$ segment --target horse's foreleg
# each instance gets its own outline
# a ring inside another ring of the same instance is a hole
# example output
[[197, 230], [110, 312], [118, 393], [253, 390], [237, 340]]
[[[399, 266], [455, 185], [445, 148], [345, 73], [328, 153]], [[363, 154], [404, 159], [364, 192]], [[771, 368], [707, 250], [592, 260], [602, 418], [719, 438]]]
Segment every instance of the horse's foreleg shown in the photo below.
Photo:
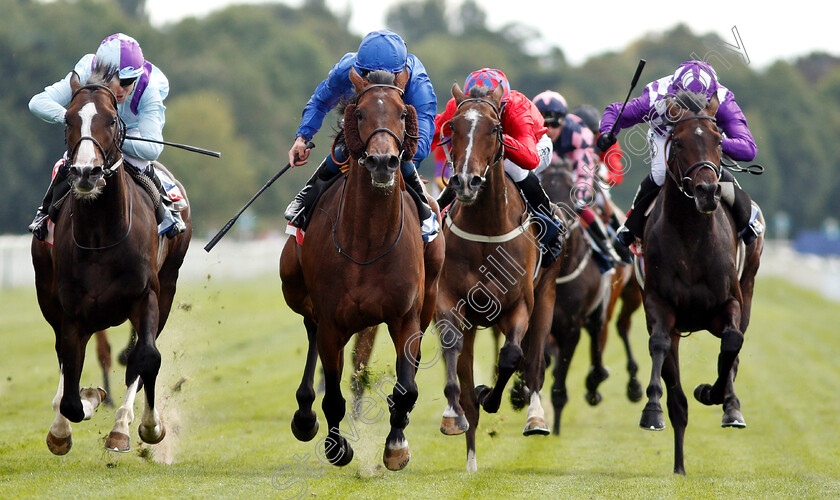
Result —
[[638, 365], [633, 355], [629, 339], [629, 334], [632, 314], [639, 308], [642, 302], [642, 296], [637, 284], [635, 277], [631, 276], [630, 280], [624, 288], [622, 292], [622, 305], [616, 323], [617, 330], [619, 335], [622, 340], [627, 358], [627, 369], [629, 377], [627, 388], [627, 396], [630, 401], [635, 402], [640, 401], [642, 397], [642, 392], [641, 385], [637, 379]]
[[662, 377], [665, 382], [668, 391], [667, 400], [669, 419], [674, 431], [675, 454], [674, 459], [674, 474], [685, 475], [683, 452], [684, 436], [688, 418], [688, 412], [687, 399], [680, 382], [679, 361], [679, 342], [680, 338], [678, 334], [673, 334], [669, 351], [664, 361], [662, 371]]
[[[449, 320], [439, 318], [436, 323], [439, 342], [443, 350], [443, 355], [445, 362], [446, 378], [444, 393], [447, 400], [447, 405], [442, 416], [440, 431], [446, 435], [456, 435], [464, 433], [470, 426], [461, 403], [462, 395], [462, 384], [459, 384], [460, 360], [464, 346], [464, 333]], [[471, 393], [475, 390], [473, 385], [466, 389]], [[475, 335], [472, 329], [470, 335]]]
[[590, 368], [585, 383], [587, 390], [585, 398], [588, 403], [593, 406], [599, 404], [602, 400], [602, 395], [598, 392], [598, 388], [601, 383], [608, 378], [609, 372], [603, 363], [603, 351], [605, 344], [602, 338], [606, 330], [606, 311], [603, 303], [586, 318], [586, 329], [590, 337]]
[[541, 400], [541, 390], [544, 384], [546, 367], [545, 350], [546, 341], [550, 331], [553, 318], [556, 290], [556, 286], [553, 279], [541, 281], [535, 292], [535, 306], [529, 322], [529, 328], [526, 338], [526, 346], [524, 368], [524, 381], [531, 392], [529, 406], [526, 417], [526, 423], [523, 431], [523, 435], [549, 435], [549, 430]]
[[560, 434], [562, 412], [568, 401], [568, 397], [566, 385], [566, 380], [572, 357], [579, 341], [581, 328], [579, 323], [572, 325], [569, 318], [561, 312], [561, 317], [556, 318], [552, 328], [558, 348], [558, 353], [553, 372], [554, 378], [551, 399], [554, 410], [554, 419], [552, 431], [556, 436]]
[[161, 364], [161, 356], [155, 342], [157, 337], [159, 324], [157, 295], [150, 291], [145, 298], [137, 306], [136, 315], [137, 321], [135, 327], [138, 336], [137, 343], [130, 356], [126, 372], [126, 384], [129, 385], [139, 376], [142, 382], [146, 398], [146, 407], [143, 418], [138, 429], [140, 438], [146, 443], [155, 444], [161, 441], [165, 434], [165, 428], [155, 408], [155, 396], [156, 378], [159, 372]]
[[140, 377], [136, 376], [130, 384], [127, 384], [127, 390], [122, 405], [117, 410], [115, 416], [115, 424], [112, 430], [106, 439], [105, 448], [109, 450], [121, 452], [126, 452], [130, 451], [130, 446], [129, 427], [134, 419], [134, 410], [133, 410], [135, 398], [140, 385]]
[[325, 445], [325, 455], [331, 464], [338, 466], [343, 466], [350, 463], [354, 454], [353, 449], [350, 444], [340, 433], [339, 426], [346, 413], [346, 402], [341, 393], [340, 384], [344, 361], [343, 350], [347, 340], [339, 330], [334, 325], [325, 325], [323, 320], [318, 322], [317, 347], [324, 373], [325, 389], [322, 406], [329, 427], [328, 436], [324, 441]]
[[485, 386], [476, 387], [479, 402], [487, 413], [496, 413], [500, 406], [506, 384], [518, 367], [523, 358], [521, 343], [529, 324], [529, 315], [524, 302], [507, 315], [499, 320], [499, 325], [506, 334], [506, 340], [498, 355], [498, 376], [494, 386], [491, 390]]
[[649, 350], [652, 362], [650, 381], [647, 390], [648, 402], [643, 410], [639, 426], [647, 430], [664, 430], [665, 426], [663, 413], [660, 402], [663, 392], [661, 381], [662, 367], [666, 356], [671, 346], [671, 335], [675, 322], [675, 317], [672, 311], [660, 300], [652, 294], [648, 294], [645, 300], [645, 307], [648, 330], [650, 334], [649, 345]]
[[314, 320], [304, 317], [304, 324], [307, 332], [308, 348], [303, 376], [296, 394], [298, 409], [293, 416], [291, 427], [293, 435], [300, 441], [310, 441], [317, 433], [319, 429], [319, 423], [316, 413], [311, 409], [316, 396], [314, 388], [314, 375], [318, 357], [317, 340], [317, 326]]
[[457, 366], [457, 374], [460, 384], [460, 398], [459, 402], [464, 411], [468, 427], [465, 434], [466, 438], [467, 455], [466, 468], [467, 472], [477, 472], [476, 447], [476, 432], [478, 425], [480, 412], [475, 390], [473, 371], [475, 329], [463, 332], [461, 354], [456, 358]]
[[718, 360], [718, 377], [713, 385], [703, 384], [697, 386], [694, 393], [697, 400], [706, 405], [716, 405], [724, 402], [727, 383], [731, 382], [731, 374], [732, 368], [742, 346], [744, 337], [738, 328], [741, 309], [738, 299], [732, 298], [724, 305], [723, 322], [723, 328], [720, 334], [721, 344]]
[[369, 363], [370, 358], [378, 327], [374, 326], [366, 329], [356, 334], [355, 346], [352, 353], [353, 371], [350, 384], [353, 397], [353, 402], [351, 408], [354, 417], [357, 417], [356, 409], [357, 403], [362, 397], [364, 392], [366, 380], [365, 371]]
[[402, 470], [410, 460], [410, 451], [404, 431], [409, 422], [409, 413], [413, 409], [418, 397], [418, 391], [415, 379], [416, 372], [419, 365], [421, 340], [423, 332], [419, 330], [419, 321], [417, 317], [411, 316], [395, 324], [388, 325], [395, 347], [397, 356], [396, 363], [397, 382], [389, 399], [391, 431], [386, 439], [383, 461], [388, 470]]

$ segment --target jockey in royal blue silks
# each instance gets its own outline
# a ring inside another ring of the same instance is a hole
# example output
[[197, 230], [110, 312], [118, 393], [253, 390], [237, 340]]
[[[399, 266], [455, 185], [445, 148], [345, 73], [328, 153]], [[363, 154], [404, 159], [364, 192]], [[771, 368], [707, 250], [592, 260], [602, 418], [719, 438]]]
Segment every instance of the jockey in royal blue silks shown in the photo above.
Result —
[[[335, 107], [342, 98], [351, 98], [355, 92], [354, 87], [349, 78], [350, 69], [354, 68], [363, 77], [372, 71], [383, 70], [397, 74], [407, 69], [410, 75], [404, 94], [404, 103], [415, 106], [420, 137], [415, 155], [412, 160], [402, 162], [401, 171], [407, 186], [415, 192], [422, 225], [423, 241], [432, 241], [439, 231], [439, 223], [434, 213], [425, 201], [425, 189], [413, 162], [420, 162], [429, 154], [434, 130], [434, 119], [437, 107], [437, 101], [432, 84], [423, 65], [417, 57], [407, 53], [405, 42], [396, 33], [386, 30], [378, 30], [365, 36], [357, 52], [345, 54], [331, 69], [326, 79], [319, 84], [304, 108], [294, 144], [289, 152], [290, 165], [297, 166], [305, 164], [310, 152], [304, 145], [318, 132], [327, 113]], [[343, 146], [336, 146], [333, 157], [329, 153], [284, 214], [291, 226], [303, 229], [308, 225], [309, 214], [327, 185], [340, 174], [340, 166], [335, 161], [344, 162], [348, 156]]]
[[[645, 213], [655, 199], [666, 179], [666, 141], [673, 127], [667, 119], [666, 98], [675, 96], [681, 90], [704, 94], [708, 102], [716, 95], [720, 104], [715, 117], [723, 136], [721, 146], [722, 152], [734, 160], [749, 161], [754, 159], [757, 148], [744, 116], [731, 91], [719, 83], [716, 73], [710, 64], [700, 61], [688, 61], [681, 64], [674, 73], [650, 83], [645, 87], [641, 96], [630, 100], [617, 124], [616, 131], [644, 122], [650, 126], [649, 135], [652, 172], [642, 180], [624, 225], [615, 238], [626, 247], [632, 244], [635, 238], [642, 236], [646, 220]], [[731, 207], [739, 238], [749, 245], [763, 230], [749, 196], [738, 184], [733, 175], [724, 168], [720, 180], [722, 191], [721, 199]], [[616, 122], [622, 103], [613, 103], [606, 108], [602, 117], [597, 145], [603, 152], [615, 142], [615, 135], [609, 132]]]
[[[135, 39], [122, 33], [117, 33], [103, 39], [95, 54], [87, 54], [79, 60], [73, 71], [32, 98], [29, 104], [31, 112], [46, 122], [64, 124], [67, 106], [73, 97], [70, 81], [75, 72], [82, 84], [86, 82], [97, 64], [104, 64], [116, 71], [121, 85], [115, 94], [119, 116], [124, 122], [126, 135], [161, 141], [165, 119], [165, 107], [163, 103], [169, 92], [169, 81], [159, 68], [145, 59], [140, 46]], [[187, 229], [178, 210], [187, 206], [179, 188], [159, 170], [153, 168], [152, 164], [162, 152], [163, 144], [126, 140], [120, 147], [126, 162], [148, 176], [158, 189], [170, 210], [162, 210], [160, 230], [171, 238]], [[43, 241], [46, 236], [50, 205], [69, 192], [70, 187], [66, 179], [68, 167], [66, 154], [54, 167], [52, 181], [29, 229], [36, 238]]]

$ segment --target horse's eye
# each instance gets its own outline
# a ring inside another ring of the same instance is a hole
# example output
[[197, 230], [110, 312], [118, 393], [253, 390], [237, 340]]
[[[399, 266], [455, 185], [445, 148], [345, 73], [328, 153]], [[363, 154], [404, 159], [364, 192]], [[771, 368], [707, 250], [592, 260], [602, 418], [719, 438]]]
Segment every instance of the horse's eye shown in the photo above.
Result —
[[361, 112], [358, 110], [355, 111], [355, 116], [357, 120], [361, 120], [363, 118]]
[[407, 110], [404, 109], [402, 112], [401, 117], [401, 119], [405, 119], [407, 116]]

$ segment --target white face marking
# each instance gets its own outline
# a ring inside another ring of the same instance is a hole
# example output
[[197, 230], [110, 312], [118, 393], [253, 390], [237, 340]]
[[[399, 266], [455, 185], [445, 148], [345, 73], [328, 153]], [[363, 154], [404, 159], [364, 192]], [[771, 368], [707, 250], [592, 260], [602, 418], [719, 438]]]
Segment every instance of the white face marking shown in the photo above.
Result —
[[[83, 166], [93, 166], [96, 159], [96, 150], [93, 142], [89, 140], [84, 140], [80, 145], [75, 160], [76, 165]], [[97, 113], [96, 107], [95, 103], [91, 102], [84, 105], [79, 112], [79, 116], [82, 120], [81, 129], [81, 137], [92, 137], [92, 119]]]
[[703, 133], [702, 129], [698, 126], [695, 130], [695, 134], [702, 137]]
[[470, 158], [474, 140], [474, 134], [478, 121], [480, 117], [480, 113], [473, 109], [469, 109], [463, 117], [471, 123], [471, 127], [468, 136], [469, 141], [466, 148], [463, 168], [462, 173], [467, 174], [466, 169]]

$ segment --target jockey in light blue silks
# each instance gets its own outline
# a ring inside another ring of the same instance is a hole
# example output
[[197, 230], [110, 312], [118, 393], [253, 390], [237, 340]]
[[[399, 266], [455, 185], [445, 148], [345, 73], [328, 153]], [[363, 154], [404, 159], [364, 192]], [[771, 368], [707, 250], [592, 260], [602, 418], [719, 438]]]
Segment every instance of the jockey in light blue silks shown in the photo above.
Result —
[[[117, 71], [121, 86], [116, 93], [118, 114], [125, 124], [126, 135], [161, 141], [165, 119], [165, 107], [163, 103], [169, 92], [169, 81], [159, 68], [144, 59], [143, 53], [136, 39], [121, 33], [117, 33], [104, 39], [95, 54], [87, 54], [79, 60], [73, 71], [32, 98], [29, 104], [31, 112], [48, 123], [65, 124], [66, 107], [72, 99], [71, 78], [75, 72], [84, 85], [97, 64], [105, 64]], [[151, 162], [156, 160], [162, 151], [164, 145], [146, 142], [126, 140], [121, 147], [126, 162], [146, 174], [158, 188], [167, 203], [176, 202], [165, 216], [161, 228], [170, 238], [184, 231], [185, 226], [178, 209], [184, 206], [181, 192], [167, 176], [153, 168]], [[45, 238], [50, 205], [61, 198], [70, 190], [66, 179], [68, 166], [66, 153], [54, 169], [52, 181], [33, 222], [29, 228], [40, 241]]]
[[[597, 145], [603, 152], [616, 142], [615, 135], [609, 132], [617, 122], [616, 131], [644, 122], [650, 126], [649, 135], [652, 172], [642, 180], [624, 226], [615, 238], [626, 247], [632, 244], [635, 238], [642, 236], [646, 220], [645, 213], [655, 199], [665, 181], [667, 168], [666, 141], [673, 127], [667, 119], [666, 100], [681, 91], [695, 92], [705, 95], [707, 102], [717, 96], [719, 104], [715, 119], [723, 135], [721, 147], [723, 153], [738, 161], [750, 161], [754, 159], [757, 148], [744, 116], [731, 91], [719, 83], [716, 73], [710, 64], [700, 61], [688, 61], [681, 64], [674, 73], [650, 83], [644, 88], [642, 95], [629, 101], [620, 119], [616, 122], [622, 102], [610, 104], [603, 113]], [[764, 228], [752, 212], [751, 199], [728, 170], [723, 169], [720, 181], [722, 189], [722, 200], [731, 207], [738, 235], [747, 244], [751, 243]]]
[[[403, 96], [404, 102], [413, 106], [416, 110], [419, 134], [417, 150], [412, 160], [401, 162], [401, 171], [407, 186], [421, 196], [417, 197], [423, 240], [427, 242], [433, 240], [439, 231], [439, 224], [435, 214], [426, 203], [423, 184], [415, 168], [415, 162], [419, 162], [426, 158], [430, 152], [437, 106], [437, 101], [432, 84], [423, 65], [416, 56], [407, 53], [406, 45], [399, 35], [388, 30], [378, 30], [365, 36], [357, 52], [345, 54], [331, 69], [326, 79], [319, 84], [304, 108], [294, 144], [289, 152], [290, 165], [297, 166], [305, 164], [310, 152], [304, 145], [318, 132], [327, 113], [337, 105], [342, 98], [349, 99], [356, 93], [348, 76], [352, 67], [363, 77], [372, 71], [383, 70], [396, 74], [406, 69], [410, 74]], [[334, 161], [343, 162], [348, 156], [344, 146], [335, 146], [335, 159], [329, 154], [286, 210], [285, 215], [291, 226], [303, 229], [307, 226], [309, 209], [316, 204], [326, 185], [340, 174], [340, 166]]]

